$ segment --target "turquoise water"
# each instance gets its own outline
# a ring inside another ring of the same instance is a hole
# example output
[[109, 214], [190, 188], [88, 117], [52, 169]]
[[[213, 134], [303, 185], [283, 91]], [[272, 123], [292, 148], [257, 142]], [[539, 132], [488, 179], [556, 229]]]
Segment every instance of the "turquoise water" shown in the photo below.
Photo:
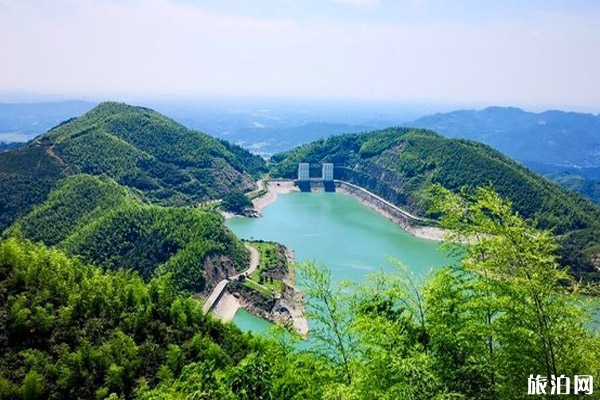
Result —
[[[240, 238], [256, 240], [260, 239], [277, 241], [292, 249], [296, 260], [301, 262], [311, 260], [325, 265], [331, 269], [334, 282], [342, 280], [363, 281], [366, 275], [382, 268], [392, 271], [394, 267], [389, 261], [389, 256], [397, 259], [417, 275], [421, 275], [430, 269], [450, 264], [452, 260], [439, 251], [439, 243], [414, 237], [383, 217], [346, 195], [335, 193], [295, 193], [280, 195], [276, 203], [270, 205], [264, 209], [262, 218], [235, 218], [227, 220], [226, 225], [236, 233]], [[239, 310], [234, 319], [234, 323], [244, 330], [250, 330], [254, 332], [266, 332], [269, 323], [243, 310]]]
[[245, 310], [240, 308], [236, 313], [234, 318], [234, 322], [238, 327], [244, 331], [250, 332], [258, 334], [262, 334], [266, 333], [271, 326], [270, 322], [254, 315]]

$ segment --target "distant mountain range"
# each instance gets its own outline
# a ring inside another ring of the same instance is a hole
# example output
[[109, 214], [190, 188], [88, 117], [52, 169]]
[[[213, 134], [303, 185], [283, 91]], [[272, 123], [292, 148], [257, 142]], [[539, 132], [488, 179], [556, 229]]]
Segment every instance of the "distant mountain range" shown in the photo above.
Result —
[[235, 131], [222, 134], [222, 138], [240, 145], [248, 149], [254, 153], [267, 157], [272, 155], [315, 140], [345, 133], [355, 133], [368, 131], [374, 128], [362, 125], [354, 125], [338, 123], [334, 123], [314, 122], [294, 127], [277, 127], [273, 128], [261, 127], [242, 128]]
[[[411, 104], [359, 102], [343, 102], [232, 98], [207, 98], [187, 101], [149, 100], [139, 104], [157, 111], [175, 120], [190, 129], [197, 130], [244, 146], [249, 149], [254, 149], [263, 155], [269, 155], [297, 145], [331, 135], [392, 126], [404, 121], [409, 121], [440, 109], [439, 107]], [[80, 116], [94, 107], [98, 103], [77, 101], [67, 101], [56, 103], [38, 103], [0, 104], [0, 142], [25, 141], [45, 132], [62, 121], [74, 117]]]
[[27, 103], [14, 103], [4, 104], [0, 103], [0, 142], [25, 142], [36, 136], [45, 132], [67, 119], [81, 115], [95, 107], [98, 103], [73, 100], [72, 101]]
[[448, 137], [464, 138], [482, 142], [490, 145], [507, 155], [527, 165], [539, 164], [581, 169], [600, 167], [600, 116], [580, 113], [557, 111], [548, 111], [540, 113], [527, 112], [517, 108], [490, 107], [483, 110], [463, 110], [423, 117], [409, 124], [411, 126], [430, 129]]
[[477, 141], [490, 145], [503, 153], [568, 188], [577, 191], [596, 202], [600, 202], [600, 145], [600, 115], [558, 111], [548, 111], [540, 113], [527, 112], [517, 108], [490, 107], [483, 110], [463, 110], [427, 116], [407, 124], [411, 126], [430, 129], [450, 138], [463, 138]]

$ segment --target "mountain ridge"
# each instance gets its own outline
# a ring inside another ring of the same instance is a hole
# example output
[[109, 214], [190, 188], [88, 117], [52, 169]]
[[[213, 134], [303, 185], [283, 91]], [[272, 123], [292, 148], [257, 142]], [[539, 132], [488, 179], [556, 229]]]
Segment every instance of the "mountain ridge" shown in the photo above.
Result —
[[0, 229], [7, 227], [16, 218], [29, 212], [35, 204], [40, 203], [60, 179], [73, 174], [107, 175], [122, 185], [137, 191], [146, 202], [164, 205], [190, 205], [217, 198], [232, 190], [245, 191], [254, 188], [254, 180], [265, 168], [264, 160], [239, 147], [200, 132], [192, 131], [150, 109], [106, 101], [82, 116], [59, 124], [46, 133], [35, 138], [20, 148], [0, 153], [0, 209], [4, 214], [0, 221]]
[[596, 279], [600, 278], [598, 267], [593, 261], [596, 253], [600, 253], [599, 241], [589, 241], [588, 231], [599, 233], [600, 209], [579, 195], [570, 192], [534, 173], [488, 145], [464, 139], [449, 139], [429, 130], [402, 128], [392, 128], [361, 134], [348, 134], [314, 142], [272, 157], [272, 175], [294, 179], [298, 162], [320, 163], [331, 162], [335, 164], [334, 177], [358, 185], [411, 212], [422, 216], [426, 214], [427, 206], [426, 188], [435, 182], [455, 191], [465, 186], [470, 188], [492, 184], [500, 195], [511, 200], [516, 210], [526, 218], [535, 220], [540, 228], [553, 229], [554, 233], [563, 237], [565, 244], [561, 250], [562, 264], [571, 267], [576, 276], [592, 276]]
[[[512, 158], [524, 163], [536, 163], [560, 166], [586, 168], [600, 166], [600, 115], [554, 110], [549, 110], [538, 113], [528, 112], [516, 107], [499, 107], [495, 106], [479, 110], [458, 110], [447, 113], [438, 113], [420, 118], [408, 124], [417, 128], [431, 129], [447, 137], [457, 137], [479, 141], [490, 145]], [[577, 141], [572, 140], [573, 135], [577, 135]]]

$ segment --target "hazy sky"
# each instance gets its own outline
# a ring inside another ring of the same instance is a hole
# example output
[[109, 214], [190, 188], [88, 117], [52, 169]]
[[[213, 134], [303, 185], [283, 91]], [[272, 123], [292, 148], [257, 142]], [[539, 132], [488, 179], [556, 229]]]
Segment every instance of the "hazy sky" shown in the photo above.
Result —
[[0, 93], [41, 93], [83, 97], [232, 95], [478, 103], [485, 104], [552, 105], [600, 111], [600, 1], [594, 0], [464, 0], [96, 0], [0, 0]]

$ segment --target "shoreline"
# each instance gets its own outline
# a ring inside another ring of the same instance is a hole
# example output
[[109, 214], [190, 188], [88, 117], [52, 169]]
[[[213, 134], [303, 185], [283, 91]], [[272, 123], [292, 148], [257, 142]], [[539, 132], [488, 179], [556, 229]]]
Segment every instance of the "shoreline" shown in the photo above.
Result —
[[294, 330], [305, 339], [308, 337], [309, 329], [308, 320], [305, 315], [306, 305], [306, 300], [303, 293], [294, 286], [295, 282], [295, 260], [293, 251], [285, 246], [285, 254], [288, 265], [288, 272], [283, 280], [282, 280], [285, 286], [290, 288], [292, 292], [291, 296], [288, 300], [288, 310], [290, 315]]
[[295, 186], [293, 181], [267, 181], [265, 189], [267, 190], [265, 194], [256, 198], [252, 200], [253, 206], [259, 216], [261, 216], [263, 209], [269, 205], [274, 203], [277, 201], [278, 195], [283, 194], [288, 194], [292, 192], [297, 192], [300, 190]]
[[[376, 212], [380, 215], [394, 223], [406, 232], [418, 238], [439, 242], [442, 242], [446, 231], [440, 228], [431, 226], [417, 226], [409, 224], [402, 224], [393, 216], [384, 209], [376, 204], [367, 200], [353, 192], [345, 189], [342, 187], [336, 187], [337, 192], [341, 193], [354, 199], [363, 205]], [[374, 198], [379, 198], [379, 197], [363, 188], [360, 189]], [[398, 206], [393, 206], [395, 207], [401, 210]]]
[[[350, 197], [394, 223], [408, 233], [418, 238], [439, 242], [443, 241], [446, 231], [440, 228], [432, 226], [420, 226], [408, 223], [402, 223], [382, 207], [377, 204], [381, 202], [389, 203], [389, 206], [394, 208], [403, 214], [412, 217], [408, 212], [388, 202], [371, 192], [361, 187], [356, 187], [372, 199], [377, 199], [377, 202], [367, 200], [353, 191], [345, 189], [343, 186], [336, 185], [336, 192], [341, 193]], [[279, 194], [288, 194], [292, 192], [300, 192], [299, 188], [295, 186], [294, 181], [290, 180], [285, 181], [267, 181], [265, 188], [267, 190], [265, 194], [252, 200], [253, 206], [256, 211], [258, 217], [262, 216], [262, 212], [265, 207], [276, 202]], [[235, 215], [223, 213], [225, 218], [230, 218]], [[352, 185], [345, 182], [343, 184]]]
[[[395, 211], [418, 220], [409, 213], [361, 187], [357, 187], [363, 195], [359, 195], [356, 191], [348, 190], [343, 186], [336, 185], [336, 192], [350, 197], [392, 222], [406, 232], [418, 238], [434, 241], [441, 242], [446, 232], [441, 228], [430, 226], [421, 226], [402, 220], [391, 213]], [[294, 292], [290, 299], [276, 298], [288, 311], [289, 318], [294, 331], [306, 338], [308, 334], [308, 322], [304, 315], [305, 300], [302, 294], [293, 287], [295, 275], [292, 266], [294, 262], [293, 251], [287, 248], [286, 255], [290, 268], [288, 274], [283, 280], [284, 284]], [[261, 217], [264, 208], [276, 202], [279, 195], [300, 191], [292, 180], [262, 181], [263, 188], [267, 191], [262, 195], [251, 200], [255, 211], [255, 217]], [[247, 301], [233, 294], [226, 289], [212, 311], [213, 316], [224, 322], [231, 322], [240, 307], [255, 315]], [[273, 323], [283, 322], [274, 315], [269, 318], [262, 317]], [[225, 219], [239, 216], [231, 213], [220, 212]], [[380, 203], [392, 208], [392, 211], [387, 211]], [[355, 186], [344, 182], [345, 185]]]
[[[283, 293], [273, 294], [269, 297], [273, 302], [271, 306], [265, 308], [264, 303], [256, 302], [255, 296], [235, 289], [229, 286], [239, 284], [238, 278], [242, 275], [248, 276], [258, 267], [260, 260], [258, 251], [250, 245], [246, 244], [246, 248], [251, 252], [251, 259], [249, 268], [243, 272], [228, 278], [226, 286], [218, 299], [214, 304], [211, 311], [213, 317], [227, 323], [233, 320], [238, 310], [242, 308], [254, 315], [273, 323], [285, 326], [299, 334], [302, 338], [307, 339], [309, 330], [308, 322], [305, 316], [305, 300], [303, 294], [293, 286], [295, 277], [293, 252], [285, 247], [285, 256], [288, 266], [288, 270], [281, 280], [284, 285]], [[285, 193], [288, 193], [287, 189], [282, 189]]]
[[277, 201], [278, 195], [283, 194], [288, 194], [292, 192], [299, 192], [299, 189], [295, 186], [293, 181], [267, 181], [267, 182], [260, 180], [258, 184], [264, 186], [256, 190], [266, 189], [266, 192], [262, 195], [252, 199], [252, 203], [254, 211], [254, 215], [244, 215], [236, 214], [222, 210], [218, 211], [225, 220], [232, 218], [241, 217], [246, 218], [261, 217], [263, 209]]

